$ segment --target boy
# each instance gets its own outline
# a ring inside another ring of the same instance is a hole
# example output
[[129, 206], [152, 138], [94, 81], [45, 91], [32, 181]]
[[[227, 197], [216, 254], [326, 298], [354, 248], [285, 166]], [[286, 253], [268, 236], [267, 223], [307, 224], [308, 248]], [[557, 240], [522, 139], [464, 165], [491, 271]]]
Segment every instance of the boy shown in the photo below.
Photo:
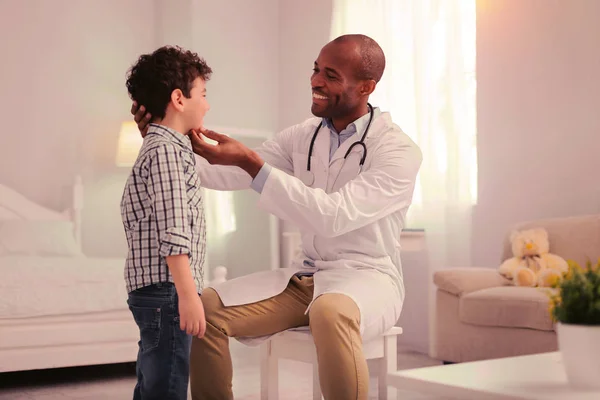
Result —
[[137, 362], [137, 381], [133, 399], [186, 400], [189, 376], [189, 359], [192, 336], [203, 337], [206, 327], [203, 305], [200, 296], [203, 280], [202, 270], [205, 256], [205, 221], [203, 198], [190, 139], [185, 133], [202, 126], [203, 118], [209, 107], [206, 97], [205, 85], [213, 70], [196, 54], [177, 47], [164, 46], [150, 54], [142, 55], [129, 72], [126, 83], [131, 99], [145, 105], [154, 117], [126, 184], [121, 202], [121, 214], [129, 247], [125, 268], [125, 277], [128, 293], [128, 305], [140, 330], [140, 338]]

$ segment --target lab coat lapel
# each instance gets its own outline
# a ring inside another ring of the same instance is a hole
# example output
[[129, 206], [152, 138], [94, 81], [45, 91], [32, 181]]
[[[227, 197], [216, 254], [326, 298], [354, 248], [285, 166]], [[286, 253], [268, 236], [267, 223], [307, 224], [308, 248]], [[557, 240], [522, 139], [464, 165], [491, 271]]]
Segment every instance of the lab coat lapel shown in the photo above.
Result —
[[330, 140], [330, 133], [328, 127], [321, 127], [315, 141], [313, 153], [314, 155], [313, 159], [314, 165], [310, 168], [314, 168], [315, 180], [313, 187], [317, 187], [325, 189], [327, 184], [327, 176], [329, 172], [329, 162]]
[[[388, 112], [383, 112], [378, 117], [374, 118], [363, 143], [368, 147], [370, 141], [380, 135], [386, 130], [390, 128], [391, 121]], [[359, 142], [365, 131], [361, 131], [357, 132], [343, 142], [335, 152], [331, 160], [331, 164], [342, 164], [335, 160], [342, 159], [352, 144]], [[352, 148], [352, 153], [357, 152], [362, 155], [362, 146], [357, 145]]]
[[[331, 160], [330, 165], [327, 184], [327, 192], [330, 193], [336, 191], [339, 185], [336, 181], [343, 177], [344, 171], [349, 167], [347, 162], [344, 162], [344, 156], [352, 144], [361, 139], [362, 132], [354, 134], [343, 142], [336, 150]], [[357, 152], [361, 152], [362, 146], [357, 145], [352, 149], [352, 153]], [[354, 158], [349, 155], [350, 161], [354, 161]], [[334, 188], [334, 183], [337, 188]]]
[[[327, 193], [331, 193], [336, 191], [345, 184], [356, 177], [360, 171], [359, 163], [363, 153], [363, 148], [359, 145], [354, 146], [344, 163], [344, 157], [349, 148], [355, 143], [359, 141], [364, 133], [363, 130], [354, 134], [343, 142], [333, 155], [330, 165], [329, 174], [327, 184]], [[368, 133], [364, 141], [365, 146], [369, 149], [369, 143], [387, 129], [391, 121], [388, 113], [381, 113], [378, 117], [374, 118]]]
[[[333, 155], [330, 164], [341, 164], [337, 159], [342, 159], [348, 150], [349, 147], [354, 143], [360, 140], [363, 132], [355, 133], [344, 141], [341, 144], [336, 150]], [[358, 151], [355, 145], [352, 151]]]

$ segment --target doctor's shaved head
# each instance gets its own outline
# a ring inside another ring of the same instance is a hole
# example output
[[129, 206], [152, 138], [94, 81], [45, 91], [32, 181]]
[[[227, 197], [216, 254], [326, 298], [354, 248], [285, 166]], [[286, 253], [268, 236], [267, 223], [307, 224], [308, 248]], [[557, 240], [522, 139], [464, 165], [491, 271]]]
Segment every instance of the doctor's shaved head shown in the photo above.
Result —
[[355, 66], [356, 70], [356, 78], [363, 80], [373, 80], [378, 83], [383, 75], [385, 67], [385, 56], [383, 51], [377, 42], [368, 36], [361, 34], [346, 34], [338, 37], [331, 42], [339, 44], [345, 43], [354, 44], [359, 57]]

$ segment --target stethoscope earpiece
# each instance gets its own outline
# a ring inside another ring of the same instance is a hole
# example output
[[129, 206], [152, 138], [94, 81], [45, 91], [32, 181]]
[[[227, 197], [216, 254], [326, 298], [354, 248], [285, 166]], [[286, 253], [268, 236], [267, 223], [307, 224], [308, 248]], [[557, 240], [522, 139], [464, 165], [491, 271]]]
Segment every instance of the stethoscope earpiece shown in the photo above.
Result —
[[302, 182], [307, 186], [311, 186], [314, 182], [315, 178], [314, 177], [314, 173], [308, 170], [304, 171], [303, 172], [301, 178]]

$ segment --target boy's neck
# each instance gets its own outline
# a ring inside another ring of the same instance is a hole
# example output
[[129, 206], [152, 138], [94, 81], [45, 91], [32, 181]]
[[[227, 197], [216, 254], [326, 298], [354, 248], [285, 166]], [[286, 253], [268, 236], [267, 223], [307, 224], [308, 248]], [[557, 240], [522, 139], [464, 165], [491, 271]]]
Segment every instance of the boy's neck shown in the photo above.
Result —
[[162, 120], [158, 120], [154, 121], [156, 123], [171, 129], [183, 135], [185, 135], [188, 133], [186, 128], [183, 124], [181, 120], [172, 116], [166, 115]]

